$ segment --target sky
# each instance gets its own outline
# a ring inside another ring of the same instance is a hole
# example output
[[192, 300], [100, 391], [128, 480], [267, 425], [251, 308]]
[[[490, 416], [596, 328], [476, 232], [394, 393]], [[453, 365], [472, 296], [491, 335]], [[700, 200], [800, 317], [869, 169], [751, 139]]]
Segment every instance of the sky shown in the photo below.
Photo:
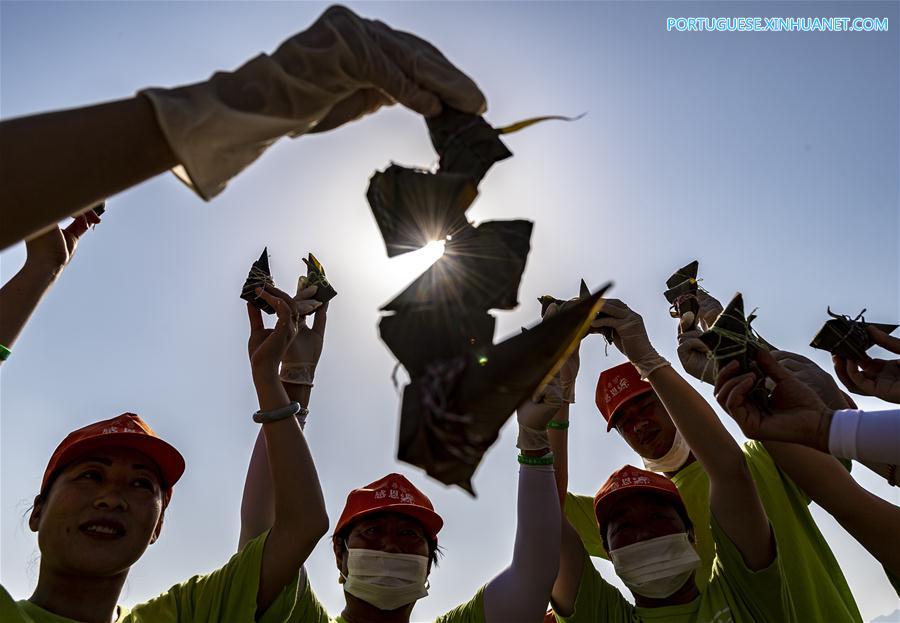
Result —
[[[499, 312], [495, 342], [538, 320], [540, 295], [575, 296], [580, 278], [595, 286], [613, 279], [615, 295], [642, 314], [657, 350], [676, 363], [675, 325], [662, 294], [666, 278], [678, 267], [698, 258], [704, 287], [724, 301], [740, 290], [749, 309], [758, 308], [757, 329], [771, 342], [830, 367], [829, 356], [807, 345], [826, 318], [825, 308], [882, 322], [900, 321], [900, 17], [897, 2], [701, 3], [624, 2], [572, 3], [351, 3], [351, 9], [430, 40], [479, 84], [490, 102], [486, 118], [497, 126], [539, 114], [588, 114], [575, 124], [545, 123], [505, 139], [516, 156], [493, 167], [468, 215], [474, 221], [527, 217], [536, 224], [515, 311]], [[468, 599], [510, 560], [515, 529], [515, 425], [509, 422], [474, 477], [475, 499], [395, 460], [400, 395], [390, 380], [395, 361], [377, 336], [378, 309], [428, 267], [425, 252], [389, 260], [365, 199], [369, 176], [392, 162], [430, 167], [436, 160], [422, 119], [398, 106], [334, 131], [278, 143], [207, 205], [167, 173], [110, 199], [103, 223], [83, 238], [73, 262], [30, 321], [0, 379], [0, 581], [14, 597], [27, 598], [36, 583], [38, 549], [25, 517], [52, 449], [72, 429], [128, 411], [138, 413], [184, 454], [188, 466], [168, 510], [163, 536], [132, 569], [121, 602], [134, 605], [191, 576], [221, 566], [236, 549], [242, 483], [257, 429], [249, 417], [257, 407], [246, 356], [247, 320], [239, 292], [251, 263], [267, 245], [276, 282], [289, 287], [305, 269], [300, 258], [313, 250], [340, 294], [330, 307], [324, 353], [316, 374], [307, 430], [333, 526], [350, 490], [397, 470], [428, 494], [446, 523], [440, 537], [445, 556], [431, 577], [432, 593], [414, 609], [414, 621], [427, 621]], [[326, 5], [312, 2], [3, 2], [0, 6], [0, 114], [4, 118], [127, 97], [144, 87], [194, 83], [264, 52], [314, 21]], [[640, 460], [615, 433], [607, 434], [592, 399], [598, 373], [625, 360], [597, 336], [585, 340], [570, 433], [570, 489], [592, 495], [614, 469]], [[888, 16], [887, 33], [666, 33], [666, 16]], [[878, 564], [821, 509], [812, 511], [843, 569], [866, 621], [895, 612], [899, 602]], [[344, 603], [329, 542], [323, 539], [307, 564], [313, 589], [335, 616]], [[899, 494], [860, 464], [852, 472], [862, 486], [896, 504]], [[23, 244], [0, 253], [0, 277], [6, 282], [24, 262]], [[606, 579], [621, 587], [609, 564], [595, 561]], [[861, 408], [884, 408], [876, 399], [858, 398]], [[728, 429], [742, 442], [738, 427], [720, 412]]]

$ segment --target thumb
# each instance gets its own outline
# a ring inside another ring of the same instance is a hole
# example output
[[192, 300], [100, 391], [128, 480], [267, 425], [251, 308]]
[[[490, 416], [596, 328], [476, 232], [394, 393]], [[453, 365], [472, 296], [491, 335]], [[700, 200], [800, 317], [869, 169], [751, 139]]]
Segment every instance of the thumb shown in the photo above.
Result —
[[788, 370], [778, 363], [770, 352], [764, 349], [757, 350], [757, 356], [756, 360], [759, 365], [761, 370], [770, 378], [777, 383], [790, 379], [792, 376]]

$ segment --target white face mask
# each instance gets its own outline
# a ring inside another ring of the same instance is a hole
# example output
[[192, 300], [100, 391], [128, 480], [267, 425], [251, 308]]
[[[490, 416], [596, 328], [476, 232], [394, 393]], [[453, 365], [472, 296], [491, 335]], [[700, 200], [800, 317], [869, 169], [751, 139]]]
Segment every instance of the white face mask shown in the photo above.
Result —
[[682, 532], [642, 541], [620, 548], [609, 551], [610, 558], [619, 577], [633, 592], [649, 598], [664, 598], [670, 596], [683, 586], [700, 563], [700, 559], [690, 542], [687, 534]]
[[668, 451], [661, 457], [657, 459], [652, 459], [641, 457], [645, 467], [647, 470], [661, 473], [674, 472], [681, 468], [687, 460], [690, 453], [690, 449], [680, 432], [676, 429], [672, 445]]
[[429, 557], [418, 555], [391, 553], [375, 550], [348, 548], [348, 574], [345, 578], [344, 590], [349, 593], [381, 610], [393, 610], [412, 603], [428, 594], [427, 578]]

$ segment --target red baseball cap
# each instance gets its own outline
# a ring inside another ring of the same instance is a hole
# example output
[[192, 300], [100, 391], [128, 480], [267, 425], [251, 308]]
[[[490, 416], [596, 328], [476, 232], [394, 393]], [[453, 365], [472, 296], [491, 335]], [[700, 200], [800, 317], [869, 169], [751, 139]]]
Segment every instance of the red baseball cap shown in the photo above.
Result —
[[626, 465], [612, 474], [603, 485], [594, 497], [594, 510], [600, 527], [603, 528], [605, 517], [623, 495], [641, 491], [662, 495], [670, 500], [686, 512], [683, 501], [676, 487], [668, 478], [653, 472]]
[[653, 391], [651, 385], [642, 379], [633, 364], [627, 362], [606, 370], [601, 373], [598, 379], [595, 396], [596, 405], [601, 413], [608, 423], [607, 433], [613, 428], [614, 424], [613, 418], [618, 409], [626, 402], [632, 398]]
[[335, 534], [338, 534], [351, 523], [368, 515], [385, 512], [391, 512], [406, 515], [420, 522], [425, 529], [427, 536], [436, 542], [438, 533], [443, 525], [443, 520], [435, 511], [429, 498], [408, 481], [403, 475], [391, 473], [381, 479], [350, 492], [343, 511], [335, 529]]
[[59, 445], [53, 453], [45, 470], [41, 486], [42, 493], [53, 476], [77, 458], [102, 447], [126, 447], [139, 451], [151, 458], [158, 467], [162, 476], [164, 489], [170, 490], [184, 472], [185, 464], [183, 457], [175, 448], [158, 437], [154, 431], [138, 415], [131, 413], [124, 413], [114, 418], [93, 423], [70, 433]]

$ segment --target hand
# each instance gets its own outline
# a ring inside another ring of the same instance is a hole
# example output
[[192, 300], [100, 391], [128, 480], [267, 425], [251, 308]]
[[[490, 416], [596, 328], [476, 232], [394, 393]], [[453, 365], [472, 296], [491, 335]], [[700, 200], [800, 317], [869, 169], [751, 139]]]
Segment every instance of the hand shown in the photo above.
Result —
[[837, 410], [851, 408], [833, 377], [811, 360], [801, 355], [787, 351], [774, 350], [770, 351], [776, 361], [787, 370], [816, 393], [825, 405], [832, 409]]
[[[900, 360], [868, 359], [861, 361], [848, 360], [839, 356], [832, 356], [836, 374], [849, 391], [862, 395], [876, 396], [886, 401], [900, 404]], [[900, 355], [900, 339], [895, 338], [872, 326], [868, 326], [867, 330], [873, 342], [891, 352]]]
[[706, 383], [715, 384], [717, 369], [716, 360], [710, 356], [710, 349], [699, 338], [702, 332], [698, 329], [679, 333], [677, 353], [685, 371], [692, 376]]
[[395, 30], [380, 21], [361, 18], [349, 9], [336, 5], [330, 7], [305, 31], [284, 42], [271, 56], [291, 75], [319, 86], [334, 99], [330, 109], [313, 131], [326, 131], [397, 102], [427, 117], [440, 114], [443, 101], [454, 108], [473, 114], [482, 114], [486, 108], [485, 98], [473, 81], [458, 69], [433, 45], [411, 34]]
[[292, 297], [272, 286], [267, 286], [266, 290], [257, 288], [256, 295], [271, 305], [276, 311], [277, 317], [276, 326], [272, 330], [264, 327], [261, 310], [248, 303], [248, 312], [251, 330], [248, 342], [248, 351], [252, 370], [277, 373], [279, 364], [298, 333], [302, 316], [311, 312], [322, 304], [317, 301], [295, 301]]
[[716, 399], [738, 424], [746, 436], [752, 439], [782, 441], [805, 444], [827, 453], [830, 426], [833, 410], [827, 407], [816, 393], [775, 360], [771, 353], [759, 349], [757, 359], [758, 367], [776, 384], [766, 405], [760, 405], [751, 398], [751, 393], [757, 381], [753, 372], [740, 374], [738, 361], [734, 361], [722, 368], [716, 380], [715, 391]]
[[704, 330], [708, 330], [724, 309], [720, 302], [703, 289], [698, 289], [697, 296], [699, 307], [699, 326]]
[[49, 230], [26, 242], [27, 258], [26, 263], [33, 267], [56, 274], [62, 270], [72, 259], [79, 239], [91, 226], [99, 223], [100, 219], [92, 210], [88, 211], [74, 218], [72, 222], [64, 230], [55, 225]]
[[[316, 309], [311, 329], [307, 324], [307, 315], [301, 315], [297, 334], [289, 346], [282, 359], [281, 378], [286, 382], [312, 386], [315, 372], [323, 347], [328, 305], [327, 302]], [[310, 300], [317, 290], [317, 286], [309, 286], [305, 276], [301, 276], [298, 280], [297, 289], [295, 296], [286, 300], [290, 304], [308, 307], [317, 301]]]
[[[559, 377], [559, 383], [561, 388], [563, 401], [571, 404], [575, 402], [575, 385], [578, 372], [580, 368], [580, 348], [581, 344], [580, 340], [575, 349], [560, 369]], [[547, 308], [542, 319], [548, 319], [560, 311], [556, 303], [552, 303]], [[573, 299], [576, 303], [579, 299]], [[562, 308], [565, 309], [565, 303]]]
[[559, 374], [547, 384], [542, 393], [523, 403], [517, 408], [517, 422], [522, 426], [543, 431], [564, 403]]
[[595, 328], [609, 327], [612, 331], [614, 345], [636, 366], [642, 378], [646, 379], [654, 370], [668, 364], [665, 359], [660, 356], [651, 345], [641, 316], [632, 310], [620, 300], [614, 299], [606, 299], [601, 310], [605, 316], [595, 320], [590, 325]]

